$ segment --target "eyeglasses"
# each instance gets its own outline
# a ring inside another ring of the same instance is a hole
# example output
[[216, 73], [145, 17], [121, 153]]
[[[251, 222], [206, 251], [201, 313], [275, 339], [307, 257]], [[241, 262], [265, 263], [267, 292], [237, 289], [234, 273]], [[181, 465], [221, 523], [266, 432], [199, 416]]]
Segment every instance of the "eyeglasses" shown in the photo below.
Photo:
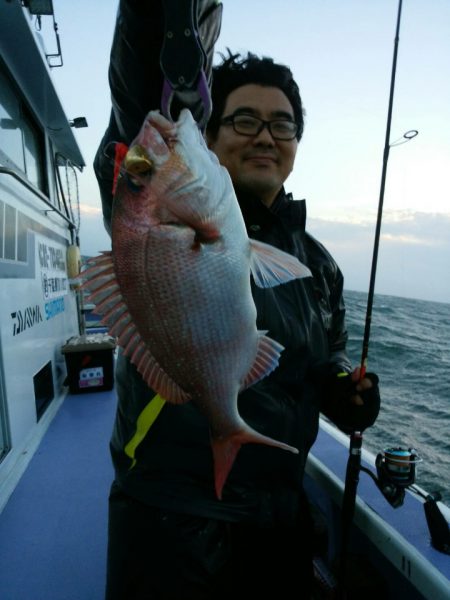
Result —
[[246, 136], [257, 136], [266, 126], [274, 140], [291, 140], [295, 138], [298, 132], [298, 126], [296, 122], [285, 119], [276, 119], [267, 121], [254, 116], [243, 114], [234, 114], [223, 118], [220, 122], [221, 125], [231, 125], [236, 133]]

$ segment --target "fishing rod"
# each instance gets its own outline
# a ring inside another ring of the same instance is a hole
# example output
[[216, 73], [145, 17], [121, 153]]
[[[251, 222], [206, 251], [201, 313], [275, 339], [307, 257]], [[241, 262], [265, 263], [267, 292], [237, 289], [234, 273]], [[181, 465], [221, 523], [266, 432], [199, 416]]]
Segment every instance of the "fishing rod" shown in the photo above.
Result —
[[[387, 120], [380, 190], [373, 252], [363, 340], [360, 373], [360, 379], [363, 379], [366, 373], [375, 286], [380, 235], [382, 219], [387, 166], [390, 148], [390, 135], [398, 51], [402, 4], [402, 0], [399, 0], [394, 45]], [[353, 520], [361, 465], [361, 452], [363, 437], [361, 431], [353, 431], [350, 436], [349, 455], [347, 465], [342, 510], [342, 531], [340, 560], [338, 578], [338, 598], [341, 600], [346, 598], [346, 591], [348, 575], [347, 570], [347, 557], [351, 525]]]
[[[384, 195], [388, 161], [390, 149], [390, 136], [394, 94], [399, 38], [402, 4], [402, 0], [399, 0], [397, 21], [395, 38], [389, 100], [385, 142], [383, 156], [383, 161], [380, 190], [374, 244], [369, 287], [362, 349], [361, 364], [361, 380], [366, 372], [369, 344], [373, 305], [379, 246], [380, 235], [383, 211]], [[414, 130], [405, 134], [406, 139], [410, 139], [415, 136], [407, 134], [417, 133]]]

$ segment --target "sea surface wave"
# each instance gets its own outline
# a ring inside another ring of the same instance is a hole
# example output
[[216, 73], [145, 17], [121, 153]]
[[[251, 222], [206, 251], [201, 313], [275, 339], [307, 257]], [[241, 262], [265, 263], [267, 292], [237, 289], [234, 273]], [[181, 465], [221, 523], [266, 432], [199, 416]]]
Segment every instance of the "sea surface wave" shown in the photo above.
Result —
[[[382, 404], [379, 417], [374, 426], [364, 432], [364, 446], [376, 455], [386, 447], [399, 446], [415, 449], [421, 460], [416, 469], [416, 483], [430, 493], [440, 492], [444, 503], [450, 505], [450, 304], [441, 303], [382, 295], [375, 295], [373, 306], [369, 346], [368, 369], [379, 376]], [[349, 333], [348, 352], [354, 365], [360, 364], [368, 294], [345, 290], [347, 328]]]

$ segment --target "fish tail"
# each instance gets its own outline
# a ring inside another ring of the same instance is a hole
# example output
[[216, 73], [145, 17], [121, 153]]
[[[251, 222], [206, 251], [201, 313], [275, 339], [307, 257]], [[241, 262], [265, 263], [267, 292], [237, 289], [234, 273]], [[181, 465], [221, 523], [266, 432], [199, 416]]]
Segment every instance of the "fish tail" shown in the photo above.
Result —
[[261, 434], [250, 428], [244, 428], [224, 438], [212, 438], [211, 442], [214, 460], [215, 491], [218, 499], [222, 499], [222, 493], [223, 487], [233, 465], [237, 455], [242, 445], [248, 443], [254, 443], [266, 445], [283, 449], [298, 454], [298, 449], [287, 444], [283, 443]]

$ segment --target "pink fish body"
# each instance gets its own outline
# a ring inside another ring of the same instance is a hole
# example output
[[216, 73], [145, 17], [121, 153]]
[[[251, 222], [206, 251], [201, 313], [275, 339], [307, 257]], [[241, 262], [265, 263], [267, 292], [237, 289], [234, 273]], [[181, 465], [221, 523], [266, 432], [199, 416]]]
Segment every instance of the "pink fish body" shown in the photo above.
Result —
[[241, 445], [248, 442], [265, 444], [296, 452], [295, 448], [260, 434], [248, 426], [238, 414], [237, 399], [239, 391], [255, 383], [277, 367], [282, 346], [256, 329], [256, 310], [251, 294], [250, 273], [258, 286], [268, 287], [311, 274], [309, 270], [294, 257], [268, 245], [249, 239], [229, 175], [206, 145], [189, 111], [183, 110], [177, 123], [172, 125], [157, 113], [150, 113], [129, 151], [138, 148], [151, 165], [144, 174], [124, 175], [119, 179], [114, 199], [112, 222], [112, 251], [90, 261], [93, 266], [85, 273], [86, 285], [103, 320], [150, 387], [171, 403], [193, 402], [208, 420], [214, 460], [216, 494], [220, 499], [225, 481]]

